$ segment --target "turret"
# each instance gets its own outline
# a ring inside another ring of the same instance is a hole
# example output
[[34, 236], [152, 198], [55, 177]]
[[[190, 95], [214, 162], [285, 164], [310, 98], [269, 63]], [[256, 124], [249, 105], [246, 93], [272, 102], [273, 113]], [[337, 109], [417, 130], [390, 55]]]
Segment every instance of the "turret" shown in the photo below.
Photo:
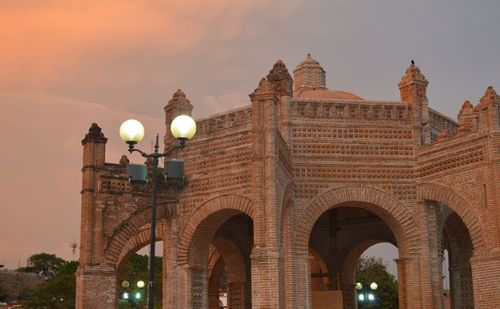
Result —
[[274, 65], [267, 76], [267, 80], [278, 97], [287, 96], [292, 97], [292, 88], [293, 82], [292, 78], [287, 69], [286, 66], [282, 60], [278, 60]]
[[81, 219], [82, 224], [81, 233], [81, 241], [82, 247], [87, 249], [80, 251], [80, 265], [93, 265], [100, 262], [96, 260], [95, 252], [99, 252], [99, 246], [95, 238], [101, 235], [96, 235], [96, 231], [91, 227], [94, 227], [96, 218], [95, 212], [96, 205], [94, 196], [97, 186], [97, 172], [98, 168], [104, 165], [105, 159], [105, 147], [107, 139], [102, 132], [101, 128], [94, 122], [82, 141], [83, 149], [82, 184], [81, 198], [82, 200]]
[[326, 88], [326, 73], [319, 63], [319, 62], [312, 58], [310, 54], [308, 54], [305, 60], [300, 63], [294, 71], [294, 91], [297, 91], [303, 88], [314, 88], [312, 89]]
[[165, 148], [166, 148], [176, 142], [176, 140], [170, 132], [170, 125], [172, 121], [176, 116], [184, 114], [191, 116], [192, 114], [193, 107], [183, 91], [179, 88], [172, 96], [171, 100], [169, 100], [168, 104], [164, 107], [165, 115], [166, 133], [164, 137]]
[[479, 104], [474, 108], [478, 112], [479, 120], [479, 129], [488, 131], [492, 129], [497, 129], [500, 127], [499, 120], [499, 115], [500, 97], [491, 85], [486, 90], [484, 96], [479, 100]]
[[420, 69], [416, 66], [414, 61], [412, 60], [410, 65], [406, 70], [398, 86], [400, 90], [401, 101], [414, 105], [414, 112], [416, 124], [415, 129], [420, 137], [419, 143], [422, 145], [430, 144], [431, 140], [428, 105], [428, 101], [426, 93], [428, 82], [424, 75], [421, 73]]
[[463, 104], [461, 109], [457, 117], [458, 118], [459, 128], [456, 130], [459, 135], [473, 131], [477, 129], [477, 115], [474, 111], [474, 108], [470, 101], [466, 100]]

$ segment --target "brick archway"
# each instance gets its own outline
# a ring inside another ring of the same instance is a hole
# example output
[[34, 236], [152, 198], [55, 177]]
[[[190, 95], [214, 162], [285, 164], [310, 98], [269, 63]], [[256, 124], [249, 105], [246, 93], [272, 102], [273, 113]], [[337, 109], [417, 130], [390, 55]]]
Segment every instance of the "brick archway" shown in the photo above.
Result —
[[215, 222], [222, 223], [231, 217], [238, 213], [243, 213], [253, 219], [253, 207], [252, 202], [250, 199], [237, 195], [222, 195], [209, 200], [200, 206], [193, 214], [185, 225], [180, 235], [178, 258], [179, 256], [179, 264], [189, 264], [189, 250], [196, 232], [202, 223], [209, 217]]
[[346, 186], [329, 190], [317, 196], [306, 208], [302, 213], [298, 220], [296, 237], [297, 251], [302, 252], [307, 252], [309, 241], [309, 237], [314, 224], [325, 211], [346, 203], [355, 202], [363, 203], [362, 207], [376, 214], [387, 224], [394, 234], [401, 252], [408, 253], [412, 250], [416, 250], [417, 246], [412, 244], [416, 243], [419, 234], [417, 225], [406, 206], [388, 194], [378, 189], [368, 187], [352, 186]]
[[457, 192], [452, 189], [436, 183], [421, 183], [418, 187], [419, 199], [433, 201], [445, 204], [451, 209], [457, 213], [467, 228], [469, 232], [473, 245], [474, 251], [482, 251], [485, 247], [485, 241], [480, 223], [477, 215], [472, 205], [462, 196]]
[[[131, 251], [126, 248], [141, 242], [139, 239], [141, 237], [147, 236], [149, 240], [150, 231], [146, 232], [143, 227], [151, 224], [151, 209], [147, 208], [134, 214], [120, 224], [111, 237], [104, 250], [104, 259], [107, 265], [114, 267], [116, 269], [119, 265], [125, 254], [124, 251]], [[165, 218], [171, 216], [172, 212], [172, 207], [169, 205], [162, 205], [157, 208], [157, 218]], [[163, 231], [161, 229], [157, 229], [158, 235], [162, 235]], [[144, 234], [145, 231], [148, 235]]]
[[[117, 261], [116, 269], [119, 274], [130, 256], [138, 250], [146, 245], [149, 245], [151, 234], [151, 227], [149, 223], [139, 229], [137, 233], [127, 240], [125, 244], [122, 249], [121, 253]], [[157, 241], [163, 240], [164, 238], [165, 225], [166, 225], [165, 221], [158, 221], [156, 228], [156, 237]]]

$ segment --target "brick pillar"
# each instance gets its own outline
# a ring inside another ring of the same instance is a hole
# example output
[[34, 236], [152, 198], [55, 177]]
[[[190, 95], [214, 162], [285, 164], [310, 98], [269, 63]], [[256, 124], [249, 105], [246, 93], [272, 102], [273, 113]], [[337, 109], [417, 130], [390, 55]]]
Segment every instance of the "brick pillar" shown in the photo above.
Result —
[[402, 309], [407, 309], [408, 307], [407, 299], [406, 286], [407, 277], [406, 274], [406, 265], [407, 259], [405, 258], [399, 258], [394, 260], [396, 262], [397, 268], [397, 274], [398, 274], [397, 278], [398, 282], [398, 292], [399, 308]]
[[163, 259], [162, 257], [163, 269], [162, 277], [163, 285], [163, 297], [162, 304], [163, 308], [180, 308], [180, 298], [186, 295], [182, 294], [180, 275], [180, 268], [177, 261], [177, 246], [178, 232], [177, 217], [173, 217], [166, 220], [166, 224], [164, 224], [163, 252]]
[[283, 308], [283, 300], [279, 297], [280, 287], [280, 283], [279, 268], [282, 267], [282, 258], [278, 250], [274, 248], [255, 246], [252, 251], [251, 257], [252, 300], [252, 308], [259, 309]]
[[479, 253], [475, 252], [474, 256], [470, 259], [471, 266], [474, 296], [474, 309], [489, 309], [493, 308], [492, 304], [500, 304], [500, 268], [497, 266], [500, 265], [500, 252], [497, 251], [493, 254], [487, 255], [483, 253]]
[[117, 288], [117, 277], [115, 272], [113, 269], [98, 267], [91, 269], [88, 266], [86, 269], [79, 267], [77, 271], [77, 277], [76, 284], [77, 286], [76, 309], [86, 309], [90, 308], [109, 309], [113, 309], [117, 308], [118, 291]]
[[349, 284], [343, 284], [341, 285], [343, 300], [344, 308], [342, 309], [355, 309], [357, 304], [356, 299], [355, 284], [351, 283]]
[[473, 292], [472, 272], [470, 263], [467, 262], [460, 265], [454, 265], [450, 267], [450, 281], [451, 303], [454, 308], [473, 308], [474, 301]]
[[190, 290], [191, 295], [191, 306], [187, 308], [195, 309], [208, 308], [208, 288], [207, 269], [203, 267], [190, 267], [189, 270], [191, 280], [189, 285], [191, 289], [187, 292], [189, 297], [189, 292]]
[[254, 219], [254, 247], [251, 254], [252, 302], [252, 307], [262, 309], [283, 308], [285, 300], [284, 293], [285, 286], [284, 277], [284, 265], [281, 247], [281, 222], [282, 207], [279, 203], [277, 188], [279, 182], [277, 159], [277, 108], [278, 100], [271, 84], [266, 79], [262, 79], [257, 89], [250, 95], [252, 103], [252, 118], [253, 178], [261, 180], [253, 183], [253, 190], [255, 210]]
[[308, 252], [302, 252], [294, 254], [294, 267], [293, 276], [295, 276], [296, 308], [305, 309], [312, 309], [311, 277], [311, 259], [308, 254]]
[[232, 309], [245, 309], [245, 282], [230, 282], [232, 283], [227, 283], [228, 293], [228, 307]]
[[426, 227], [426, 250], [422, 250], [422, 252], [427, 252], [426, 262], [429, 263], [427, 267], [429, 274], [424, 274], [426, 278], [429, 276], [430, 284], [430, 295], [432, 299], [432, 308], [442, 308], [444, 304], [442, 282], [442, 256], [440, 255], [441, 249], [441, 230], [438, 225], [437, 219], [438, 205], [429, 202], [425, 202], [425, 218], [424, 223]]

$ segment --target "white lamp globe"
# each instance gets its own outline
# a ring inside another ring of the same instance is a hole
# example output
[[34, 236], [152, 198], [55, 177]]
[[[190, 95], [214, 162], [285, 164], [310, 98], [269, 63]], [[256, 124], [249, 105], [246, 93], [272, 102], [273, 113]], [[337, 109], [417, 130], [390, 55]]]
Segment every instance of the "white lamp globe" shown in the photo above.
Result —
[[374, 282], [373, 281], [370, 285], [370, 289], [373, 290], [377, 290], [378, 286], [378, 284]]
[[171, 126], [171, 132], [174, 137], [178, 139], [185, 139], [189, 140], [195, 135], [196, 131], [196, 124], [194, 120], [190, 116], [186, 115], [180, 115], [173, 119]]
[[144, 281], [141, 280], [137, 282], [137, 287], [140, 288], [144, 288], [145, 284]]
[[143, 139], [144, 137], [144, 128], [142, 124], [138, 121], [134, 119], [129, 119], [122, 123], [119, 130], [120, 138], [124, 141], [128, 143], [137, 143]]

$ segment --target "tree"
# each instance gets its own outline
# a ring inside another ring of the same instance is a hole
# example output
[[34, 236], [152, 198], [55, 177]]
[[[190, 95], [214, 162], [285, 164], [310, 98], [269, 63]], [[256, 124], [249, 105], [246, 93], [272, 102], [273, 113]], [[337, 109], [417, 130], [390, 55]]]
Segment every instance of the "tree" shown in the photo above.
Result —
[[72, 261], [70, 262], [63, 262], [58, 268], [57, 272], [43, 283], [32, 291], [28, 296], [28, 300], [22, 303], [24, 308], [45, 308], [58, 309], [75, 308], [76, 279], [75, 275], [78, 265], [78, 261]]
[[373, 308], [396, 309], [398, 308], [398, 292], [397, 283], [392, 275], [388, 273], [387, 268], [382, 259], [373, 257], [361, 257], [358, 262], [356, 276], [356, 282], [362, 283], [363, 287], [362, 291], [368, 291], [370, 283], [375, 282], [378, 286], [378, 287], [375, 293], [376, 301], [370, 304], [366, 303], [359, 306], [358, 308]]
[[53, 276], [65, 262], [63, 259], [58, 257], [54, 254], [42, 253], [38, 253], [40, 254], [35, 254], [30, 256], [28, 260], [28, 266], [19, 268], [15, 271], [26, 272], [33, 272], [45, 276]]
[[0, 302], [2, 302], [6, 301], [7, 296], [5, 290], [4, 291], [3, 287], [1, 283], [3, 282], [0, 282]]

